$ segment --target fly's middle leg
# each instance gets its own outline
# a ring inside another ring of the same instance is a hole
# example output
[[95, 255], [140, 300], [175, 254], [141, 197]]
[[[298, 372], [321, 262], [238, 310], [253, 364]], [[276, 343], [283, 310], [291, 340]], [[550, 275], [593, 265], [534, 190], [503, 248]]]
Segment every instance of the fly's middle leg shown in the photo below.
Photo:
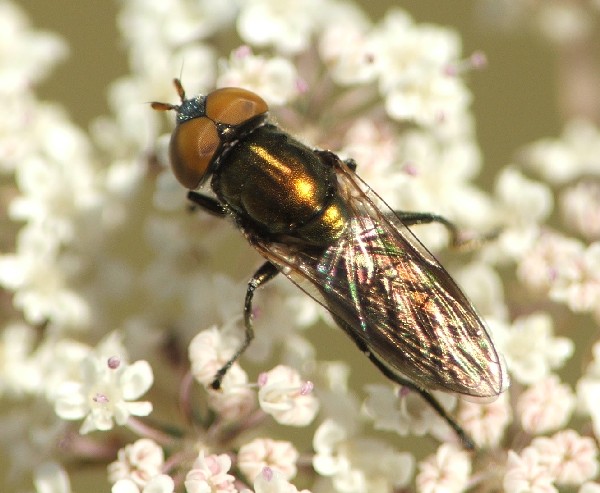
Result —
[[422, 212], [398, 211], [393, 211], [406, 226], [436, 223], [443, 225], [448, 231], [450, 235], [450, 243], [452, 247], [464, 250], [471, 250], [479, 248], [486, 242], [494, 239], [499, 235], [497, 231], [486, 235], [473, 238], [465, 238], [461, 233], [459, 229], [454, 223], [442, 216], [437, 214]]

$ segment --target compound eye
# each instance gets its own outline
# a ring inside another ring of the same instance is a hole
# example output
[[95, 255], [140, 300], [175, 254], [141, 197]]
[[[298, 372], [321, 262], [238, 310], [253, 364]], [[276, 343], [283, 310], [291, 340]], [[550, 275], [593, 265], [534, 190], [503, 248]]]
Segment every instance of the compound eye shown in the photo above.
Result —
[[239, 88], [228, 87], [215, 90], [207, 96], [206, 103], [206, 116], [215, 122], [230, 125], [238, 125], [247, 121], [268, 111], [268, 105], [261, 97], [250, 91]]
[[210, 164], [220, 147], [221, 142], [214, 122], [205, 117], [198, 117], [179, 124], [173, 132], [170, 143], [170, 158], [173, 171], [179, 182], [187, 188], [193, 190], [197, 188], [206, 174]]

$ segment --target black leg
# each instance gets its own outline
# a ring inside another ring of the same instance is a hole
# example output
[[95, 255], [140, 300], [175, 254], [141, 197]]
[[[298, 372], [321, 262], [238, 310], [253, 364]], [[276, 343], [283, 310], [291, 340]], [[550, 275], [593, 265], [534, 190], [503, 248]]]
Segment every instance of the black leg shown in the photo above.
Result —
[[344, 163], [349, 167], [351, 171], [355, 172], [357, 168], [357, 164], [355, 160], [351, 158], [344, 160]]
[[188, 191], [187, 198], [196, 206], [213, 215], [220, 217], [226, 217], [228, 213], [226, 208], [216, 199], [193, 191]]
[[[326, 150], [314, 149], [315, 154], [319, 155], [322, 161], [326, 164], [334, 168], [338, 166], [341, 160], [336, 154], [330, 151]], [[357, 165], [356, 161], [350, 158], [343, 161], [346, 165], [352, 172], [356, 171]]]
[[479, 248], [486, 242], [493, 240], [499, 235], [499, 230], [481, 236], [471, 237], [462, 237], [459, 230], [456, 225], [444, 217], [440, 215], [429, 213], [400, 211], [394, 211], [397, 216], [405, 225], [409, 226], [423, 224], [429, 224], [433, 222], [439, 223], [446, 227], [450, 235], [450, 242], [453, 247], [468, 251]]
[[460, 246], [464, 242], [460, 240], [458, 228], [450, 221], [444, 217], [436, 214], [419, 212], [395, 211], [394, 212], [405, 225], [410, 226], [424, 224], [429, 224], [433, 222], [439, 223], [446, 227], [451, 237], [451, 244], [454, 246]]
[[249, 282], [247, 288], [244, 309], [245, 339], [242, 345], [230, 359], [217, 373], [211, 385], [213, 389], [218, 390], [221, 386], [222, 381], [225, 375], [230, 368], [249, 346], [254, 336], [252, 320], [252, 301], [255, 290], [265, 284], [276, 276], [279, 272], [274, 264], [267, 261], [257, 270]]
[[473, 439], [456, 423], [439, 402], [429, 393], [416, 385], [411, 381], [395, 373], [391, 370], [379, 360], [378, 360], [361, 339], [357, 337], [351, 327], [340, 318], [333, 315], [334, 319], [339, 326], [353, 339], [355, 343], [362, 352], [367, 355], [372, 362], [382, 373], [386, 377], [390, 380], [400, 385], [407, 387], [416, 392], [431, 406], [442, 419], [444, 419], [456, 434], [465, 447], [470, 450], [475, 450], [475, 445]]
[[386, 377], [398, 384], [407, 387], [416, 392], [431, 406], [442, 419], [444, 419], [453, 430], [467, 449], [472, 450], [476, 448], [473, 440], [462, 428], [447, 412], [435, 397], [409, 380], [402, 377], [394, 373], [377, 359], [373, 354], [369, 353], [369, 358], [379, 369]]

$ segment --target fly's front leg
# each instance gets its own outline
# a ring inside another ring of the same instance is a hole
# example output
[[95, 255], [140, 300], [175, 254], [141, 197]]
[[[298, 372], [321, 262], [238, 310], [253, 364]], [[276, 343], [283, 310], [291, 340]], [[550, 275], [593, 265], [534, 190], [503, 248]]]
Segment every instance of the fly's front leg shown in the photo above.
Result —
[[252, 302], [255, 290], [265, 284], [276, 276], [279, 272], [273, 263], [267, 261], [258, 269], [248, 283], [245, 300], [244, 309], [245, 337], [244, 342], [231, 358], [223, 366], [216, 374], [211, 386], [213, 389], [218, 390], [221, 386], [222, 381], [226, 373], [239, 358], [248, 347], [253, 339], [254, 335], [252, 320]]
[[194, 204], [193, 207], [198, 207], [211, 214], [218, 217], [226, 217], [228, 213], [227, 210], [219, 201], [212, 197], [205, 195], [199, 193], [194, 191], [189, 191], [187, 194], [187, 198]]

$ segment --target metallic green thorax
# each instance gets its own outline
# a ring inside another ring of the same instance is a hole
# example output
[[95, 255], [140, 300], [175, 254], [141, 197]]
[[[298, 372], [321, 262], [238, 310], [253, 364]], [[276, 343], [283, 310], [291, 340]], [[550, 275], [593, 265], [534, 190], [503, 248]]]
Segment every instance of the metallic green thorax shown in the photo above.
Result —
[[264, 125], [254, 131], [230, 149], [220, 164], [212, 185], [218, 197], [235, 211], [237, 215], [253, 222], [252, 226], [270, 237], [285, 236], [298, 242], [318, 246], [327, 246], [341, 236], [348, 219], [348, 212], [343, 202], [336, 193], [336, 178], [334, 170], [320, 159], [319, 155], [273, 125]]

